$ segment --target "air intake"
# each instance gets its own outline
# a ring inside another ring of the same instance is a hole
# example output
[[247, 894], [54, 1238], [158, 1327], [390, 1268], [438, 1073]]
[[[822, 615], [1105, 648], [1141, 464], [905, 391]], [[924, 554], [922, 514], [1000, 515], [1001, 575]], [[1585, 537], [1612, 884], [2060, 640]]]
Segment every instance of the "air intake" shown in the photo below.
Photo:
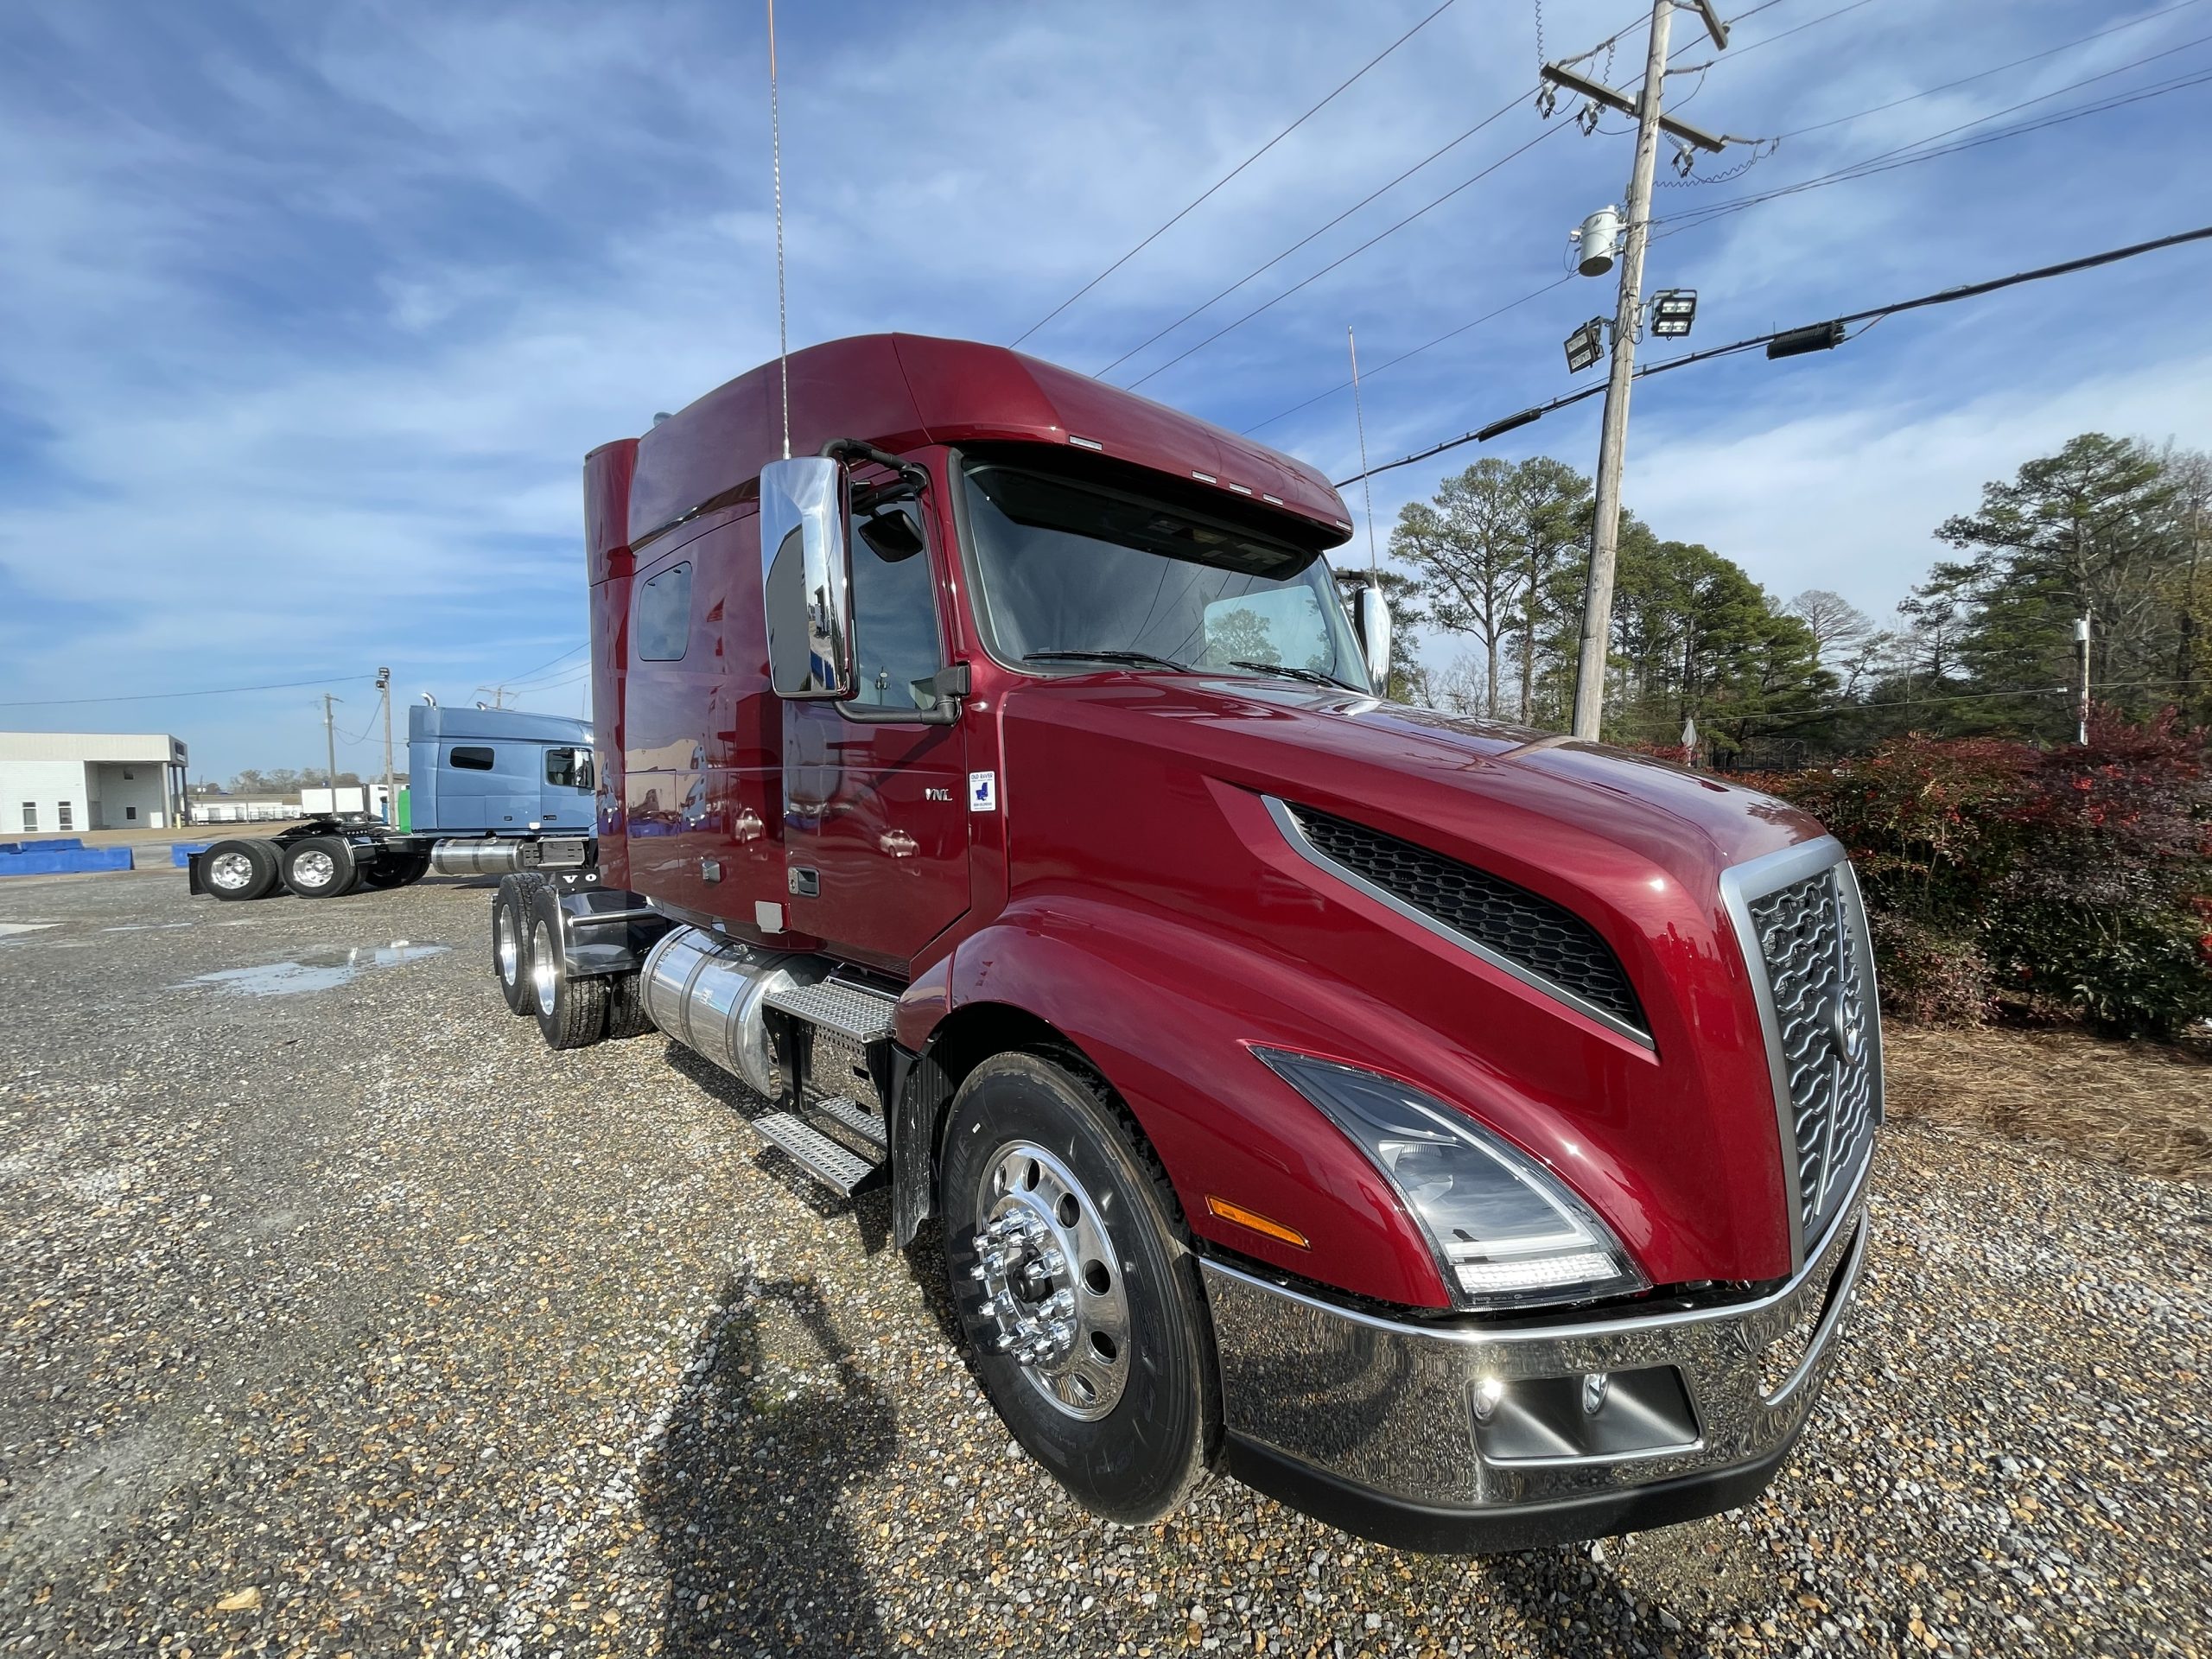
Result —
[[1293, 844], [1313, 861], [1403, 913], [1458, 942], [1514, 976], [1639, 1042], [1651, 1042], [1645, 1017], [1620, 961], [1592, 926], [1565, 907], [1514, 883], [1403, 840], [1327, 814], [1270, 799], [1268, 804]]

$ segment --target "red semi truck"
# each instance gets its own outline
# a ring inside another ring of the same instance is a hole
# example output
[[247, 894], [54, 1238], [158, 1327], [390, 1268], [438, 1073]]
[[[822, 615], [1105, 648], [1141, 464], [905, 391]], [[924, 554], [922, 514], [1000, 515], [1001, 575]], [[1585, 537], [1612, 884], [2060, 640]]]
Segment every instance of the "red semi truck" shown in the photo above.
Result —
[[1016, 1439], [1085, 1506], [1122, 1522], [1162, 1516], [1217, 1469], [1353, 1532], [1406, 1548], [1491, 1551], [1651, 1527], [1742, 1503], [1775, 1477], [1820, 1392], [1867, 1243], [1863, 1189], [1881, 1107], [1880, 1045], [1866, 915], [1844, 850], [1814, 822], [1772, 798], [1611, 749], [1387, 701], [1388, 612], [1370, 588], [1347, 612], [1325, 556], [1351, 529], [1344, 504], [1312, 467], [1155, 404], [998, 346], [880, 334], [799, 351], [586, 458], [585, 492], [599, 775], [597, 832], [581, 874], [506, 876], [493, 903], [493, 959], [511, 1004], [561, 1047], [658, 1028], [766, 1096], [757, 1133], [841, 1193], [886, 1181], [899, 1244], [932, 1219], [976, 1375]]

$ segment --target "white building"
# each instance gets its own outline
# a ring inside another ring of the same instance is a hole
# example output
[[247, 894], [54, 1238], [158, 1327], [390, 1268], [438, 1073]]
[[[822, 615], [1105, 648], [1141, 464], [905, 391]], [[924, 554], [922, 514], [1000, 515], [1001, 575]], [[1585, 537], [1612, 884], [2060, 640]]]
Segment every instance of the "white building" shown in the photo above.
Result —
[[177, 821], [177, 804], [183, 798], [188, 755], [186, 744], [168, 734], [0, 732], [0, 840], [26, 834], [71, 833], [95, 830], [173, 827]]

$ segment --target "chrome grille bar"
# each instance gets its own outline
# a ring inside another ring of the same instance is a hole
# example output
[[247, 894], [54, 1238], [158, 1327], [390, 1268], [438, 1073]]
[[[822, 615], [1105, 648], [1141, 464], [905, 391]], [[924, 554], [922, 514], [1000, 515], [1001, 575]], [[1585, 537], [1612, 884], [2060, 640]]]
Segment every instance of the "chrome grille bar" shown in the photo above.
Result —
[[1793, 1260], [1802, 1260], [1805, 1240], [1820, 1236], [1858, 1180], [1881, 1116], [1880, 1040], [1871, 947], [1862, 899], [1842, 848], [1831, 837], [1738, 866], [1723, 876], [1723, 891], [1751, 974], [1768, 1048], [1791, 1208]]

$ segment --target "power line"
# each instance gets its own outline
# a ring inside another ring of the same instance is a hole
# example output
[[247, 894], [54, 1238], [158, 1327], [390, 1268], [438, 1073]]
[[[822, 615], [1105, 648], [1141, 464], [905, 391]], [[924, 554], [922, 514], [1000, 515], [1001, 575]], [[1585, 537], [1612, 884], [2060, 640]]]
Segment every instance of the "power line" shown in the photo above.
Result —
[[1293, 245], [1166, 326], [1096, 372], [1102, 378], [1128, 360], [1292, 255], [1517, 107], [1537, 89], [1532, 87], [1519, 92], [1499, 108]]
[[72, 706], [96, 703], [180, 699], [355, 683], [365, 677], [357, 674], [296, 682], [194, 690], [54, 699], [0, 701], [0, 708]]
[[1655, 231], [1653, 239], [1660, 239], [1771, 200], [1836, 184], [1850, 182], [2030, 134], [2202, 85], [2212, 79], [2212, 71], [2202, 71], [2129, 94], [2120, 95], [1993, 133], [1890, 160], [1877, 157], [1830, 175], [1733, 200], [1688, 210], [1665, 221], [1668, 228]]
[[[1547, 284], [1533, 292], [1481, 316], [1468, 323], [1460, 325], [1384, 362], [1365, 371], [1363, 378], [1370, 379], [1395, 366], [1453, 339], [1476, 327], [1544, 294], [1573, 280], [1571, 276]], [[1852, 0], [1849, 3], [1793, 28], [1733, 49], [1733, 56], [1737, 57], [1783, 37], [1829, 21], [1868, 3], [1872, 3], [1873, 0]], [[1242, 429], [1240, 435], [1249, 435], [1305, 409], [1329, 397], [1350, 389], [1351, 383], [1347, 379], [1283, 410], [1250, 426]], [[1585, 52], [1561, 61], [1569, 64], [1582, 61], [1621, 38], [1645, 19], [1645, 14], [1639, 12], [1637, 17], [1613, 35]], [[1764, 3], [1755, 6], [1727, 20], [1731, 27], [1748, 17], [1769, 9], [1773, 5], [1782, 3], [1783, 0], [1764, 0]], [[1493, 115], [1431, 156], [1427, 160], [1433, 161], [1496, 118]], [[1679, 49], [1675, 55], [1678, 56], [1697, 48], [1700, 42], [1693, 41]], [[1428, 163], [1425, 161], [1392, 181], [1393, 186]], [[1707, 179], [1705, 182], [1722, 182], [1730, 177], [1738, 176], [1741, 168], [1718, 178]], [[1202, 306], [1170, 326], [1169, 330], [1205, 309], [1207, 306]], [[1242, 284], [1241, 281], [1205, 303], [1209, 306]], [[1274, 261], [1268, 262], [1271, 265], [1304, 245], [1300, 243], [1287, 250]], [[1133, 352], [1107, 366], [1102, 373], [1109, 372], [1129, 355], [1134, 355]], [[1353, 211], [1375, 199], [1371, 196], [1355, 205]], [[2181, 0], [2181, 3], [2187, 4], [2197, 3], [2199, 0]], [[1378, 195], [1393, 187], [1387, 185], [1375, 194]], [[1332, 220], [1330, 225], [1322, 227], [1323, 232], [1332, 227], [1339, 220]], [[1268, 266], [1263, 266], [1251, 274], [1255, 276]], [[1149, 345], [1153, 341], [1147, 340], [1143, 344]], [[1152, 339], [1156, 340], [1160, 336], [1156, 334]], [[1248, 276], [1243, 281], [1251, 280]], [[1135, 350], [1142, 350], [1141, 346]]]
[[1924, 147], [2087, 86], [2212, 41], [2208, 34], [1998, 111], [1874, 155], [1806, 181], [1726, 201], [1705, 205], [1653, 222], [1681, 228], [1783, 196], [1911, 164], [2004, 138], [2018, 136], [2195, 85], [2202, 77], [2186, 77], [2060, 112], [2050, 118], [1931, 151]]
[[1566, 125], [1548, 126], [1533, 138], [1338, 257], [1129, 383], [1128, 388], [1133, 391], [1354, 258], [1556, 134], [1567, 130]]
[[[1634, 370], [1638, 378], [1738, 353], [1824, 327], [1840, 330], [1854, 323], [1871, 324], [1890, 315], [1980, 296], [2009, 288], [2103, 266], [2154, 251], [2212, 238], [2212, 225], [2158, 238], [1854, 312], [1817, 324], [1775, 330], [1726, 345], [1646, 364]], [[1398, 467], [1415, 463], [1468, 443], [1480, 442], [1603, 392], [1604, 385], [1594, 385], [1503, 418], [1484, 427], [1336, 482], [1338, 489]]]
[[1843, 124], [2045, 59], [2199, 3], [2203, 0], [2177, 0], [2174, 3], [2031, 54], [1856, 112], [1777, 134], [1777, 142]]
[[[1577, 279], [1572, 271], [1510, 302], [1365, 371], [1363, 378], [1369, 381], [1386, 371]], [[1314, 395], [1241, 431], [1240, 435], [1248, 435], [1351, 386], [1348, 380]]]
[[1445, 0], [1320, 100], [1261, 146], [1144, 238], [1009, 343], [1018, 346], [1078, 301], [1319, 112], [1455, 3], [1455, 0]]
[[[2160, 96], [2212, 80], [2212, 71], [2177, 79], [2134, 93], [2120, 95], [2073, 110], [2057, 113], [2044, 119], [1917, 155], [1902, 156], [1901, 159], [1888, 160], [1901, 156], [1901, 151], [1916, 149], [1921, 145], [1948, 135], [1944, 132], [1876, 156], [1832, 174], [1809, 181], [1726, 202], [1694, 209], [1654, 222], [1671, 228], [1654, 231], [1655, 240], [1684, 230], [1695, 228], [1712, 219], [1758, 205], [1767, 200], [1834, 183], [1853, 181], [1859, 178], [1934, 159], [1969, 149], [2029, 133]], [[1500, 313], [1493, 312], [1434, 339], [1422, 346], [1368, 371], [1366, 378], [1370, 379], [1406, 359], [1441, 343]], [[1339, 385], [1281, 411], [1243, 430], [1247, 435], [1344, 389], [1344, 383]], [[1732, 346], [1692, 354], [1688, 357], [1668, 359], [1662, 363], [1639, 369], [1637, 374], [1662, 372], [1666, 369], [1712, 356], [1722, 355], [1742, 347]], [[1594, 395], [1603, 388], [1591, 388], [1541, 406], [1535, 414], [1545, 413]], [[1512, 302], [1499, 310], [1510, 309], [1573, 278], [1565, 278]], [[1948, 130], [1955, 132], [1998, 117], [1992, 115]], [[1408, 459], [1420, 460], [1439, 451], [1431, 451]], [[1444, 447], [1449, 448], [1468, 440], [1460, 438]], [[1752, 345], [1763, 343], [1765, 336], [1747, 343]], [[2195, 3], [2196, 0], [2183, 0], [2183, 3]], [[2027, 105], [2012, 105], [2015, 110]], [[1999, 116], [2011, 111], [1998, 111]], [[2074, 90], [2069, 86], [2060, 91]], [[2153, 55], [2168, 55], [2164, 53]]]
[[521, 675], [511, 677], [500, 683], [513, 685], [527, 682], [545, 670], [551, 668], [588, 648], [588, 641], [566, 651]]

